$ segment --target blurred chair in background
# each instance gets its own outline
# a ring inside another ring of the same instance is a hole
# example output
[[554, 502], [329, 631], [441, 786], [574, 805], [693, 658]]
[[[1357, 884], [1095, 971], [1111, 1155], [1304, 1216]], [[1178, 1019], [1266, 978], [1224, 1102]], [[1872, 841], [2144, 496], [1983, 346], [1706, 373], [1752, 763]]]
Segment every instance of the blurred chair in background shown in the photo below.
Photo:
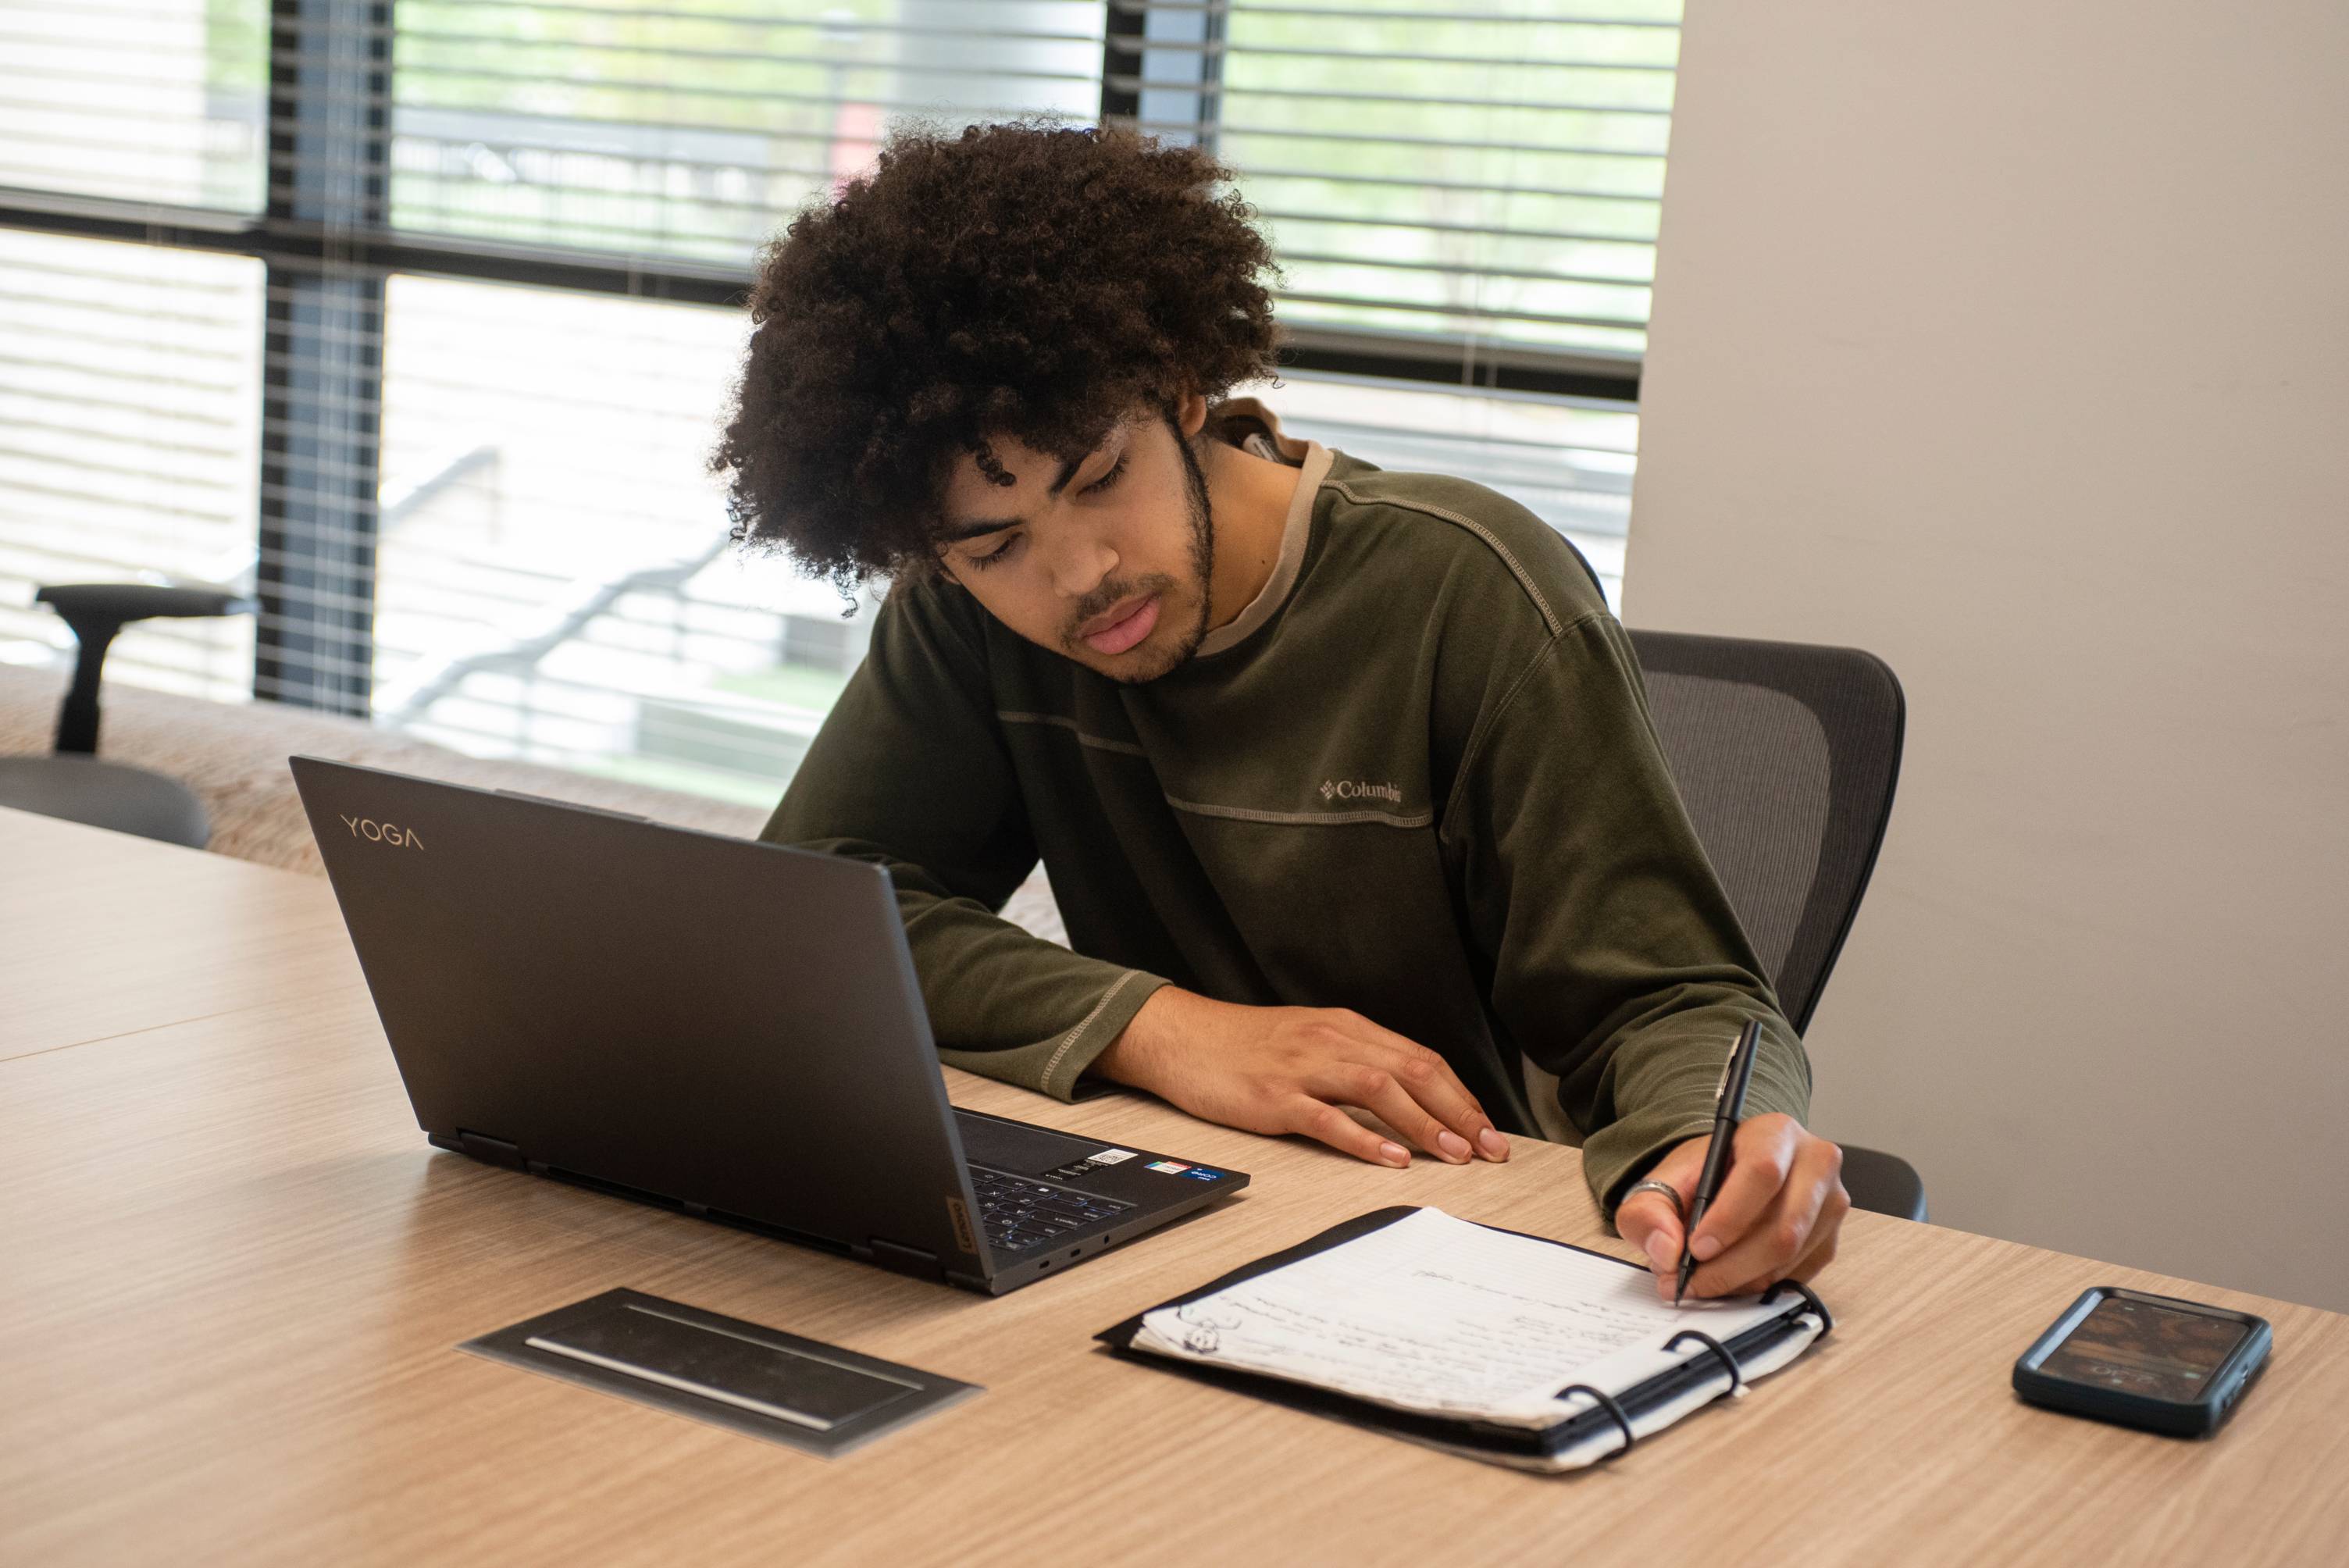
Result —
[[99, 692], [103, 662], [113, 640], [126, 624], [145, 619], [218, 616], [255, 612], [255, 603], [233, 590], [212, 585], [119, 583], [44, 586], [35, 599], [51, 605], [74, 633], [79, 647], [72, 681], [60, 707], [52, 756], [0, 758], [0, 805], [198, 848], [211, 838], [207, 815], [194, 793], [171, 777], [97, 758], [100, 722]]

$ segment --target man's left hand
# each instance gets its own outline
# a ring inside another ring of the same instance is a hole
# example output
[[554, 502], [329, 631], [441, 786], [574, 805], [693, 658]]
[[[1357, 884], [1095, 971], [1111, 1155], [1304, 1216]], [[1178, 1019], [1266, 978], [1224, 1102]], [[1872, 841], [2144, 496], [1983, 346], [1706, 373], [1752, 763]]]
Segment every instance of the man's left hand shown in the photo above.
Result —
[[[1714, 1201], [1695, 1230], [1691, 1250], [1700, 1264], [1690, 1281], [1691, 1296], [1722, 1296], [1756, 1293], [1783, 1279], [1808, 1280], [1835, 1257], [1841, 1222], [1851, 1203], [1840, 1179], [1842, 1150], [1783, 1113], [1753, 1117], [1737, 1127], [1732, 1147], [1733, 1161]], [[1621, 1203], [1616, 1218], [1620, 1235], [1644, 1253], [1667, 1300], [1674, 1294], [1683, 1232], [1681, 1216], [1661, 1194], [1645, 1191]], [[1708, 1134], [1682, 1142], [1667, 1153], [1648, 1176], [1678, 1191], [1684, 1212], [1692, 1198], [1711, 1141]]]

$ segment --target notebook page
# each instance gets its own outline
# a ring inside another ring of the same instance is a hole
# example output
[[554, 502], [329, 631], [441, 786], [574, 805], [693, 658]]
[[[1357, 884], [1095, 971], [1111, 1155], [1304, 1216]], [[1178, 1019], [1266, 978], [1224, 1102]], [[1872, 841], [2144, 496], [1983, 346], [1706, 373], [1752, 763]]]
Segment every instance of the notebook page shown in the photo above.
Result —
[[1551, 1398], [1566, 1383], [1590, 1383], [1615, 1394], [1691, 1357], [1692, 1346], [1667, 1356], [1661, 1347], [1678, 1330], [1695, 1327], [1723, 1341], [1785, 1313], [1784, 1303], [1764, 1308], [1752, 1298], [1673, 1306], [1658, 1297], [1651, 1274], [1612, 1260], [1485, 1228], [1424, 1208], [1379, 1231], [1190, 1303], [1146, 1314], [1134, 1345], [1168, 1357], [1275, 1376], [1410, 1410], [1539, 1427], [1571, 1412]]

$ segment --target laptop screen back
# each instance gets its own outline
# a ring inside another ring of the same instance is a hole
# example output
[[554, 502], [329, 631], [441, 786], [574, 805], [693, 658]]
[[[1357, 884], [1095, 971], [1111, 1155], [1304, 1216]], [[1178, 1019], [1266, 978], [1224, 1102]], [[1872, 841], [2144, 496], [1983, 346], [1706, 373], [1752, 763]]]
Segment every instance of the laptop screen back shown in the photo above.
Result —
[[956, 1272], [981, 1272], [952, 1207], [970, 1199], [962, 1157], [887, 875], [871, 864], [316, 759], [294, 758], [295, 780], [420, 1127], [445, 1142], [467, 1133], [516, 1146], [529, 1164], [861, 1249], [878, 1240], [929, 1253]]

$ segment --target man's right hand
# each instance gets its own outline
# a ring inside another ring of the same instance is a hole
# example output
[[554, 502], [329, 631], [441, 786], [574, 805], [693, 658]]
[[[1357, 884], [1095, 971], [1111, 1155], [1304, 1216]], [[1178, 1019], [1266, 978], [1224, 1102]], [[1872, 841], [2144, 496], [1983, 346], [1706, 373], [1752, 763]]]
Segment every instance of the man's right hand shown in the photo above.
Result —
[[1507, 1141], [1440, 1055], [1346, 1009], [1249, 1006], [1215, 1001], [1168, 985], [1154, 992], [1089, 1070], [1112, 1080], [1148, 1091], [1204, 1119], [1266, 1134], [1302, 1134], [1369, 1161], [1397, 1167], [1409, 1164], [1409, 1150], [1359, 1123], [1341, 1108], [1350, 1106], [1368, 1111], [1402, 1138], [1450, 1163], [1466, 1163], [1475, 1152], [1493, 1161], [1507, 1158]]

